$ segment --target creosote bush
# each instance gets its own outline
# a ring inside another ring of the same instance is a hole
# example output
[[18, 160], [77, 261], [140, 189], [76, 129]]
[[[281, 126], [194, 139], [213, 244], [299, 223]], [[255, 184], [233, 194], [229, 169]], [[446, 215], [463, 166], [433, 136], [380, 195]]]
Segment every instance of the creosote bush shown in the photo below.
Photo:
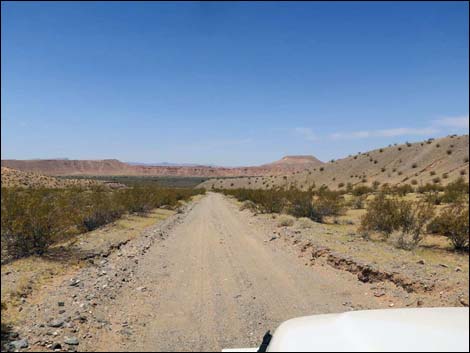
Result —
[[298, 218], [305, 217], [318, 222], [323, 222], [325, 216], [337, 216], [343, 211], [343, 200], [340, 192], [331, 191], [323, 187], [315, 192], [311, 190], [303, 191], [293, 188], [287, 190], [281, 189], [270, 189], [266, 190], [254, 189], [221, 189], [215, 190], [228, 195], [232, 195], [240, 201], [250, 200], [258, 206], [260, 212], [265, 213], [284, 213]]
[[115, 220], [126, 212], [144, 214], [150, 210], [165, 205], [176, 207], [180, 201], [205, 191], [201, 189], [173, 189], [150, 186], [145, 186], [114, 190], [110, 190], [99, 186], [89, 189], [70, 188], [66, 189], [38, 189], [2, 188], [1, 197], [1, 229], [2, 251], [5, 250], [9, 258], [17, 258], [33, 253], [43, 253], [49, 245], [70, 235], [92, 230]]
[[368, 205], [366, 214], [362, 217], [361, 222], [360, 231], [364, 234], [371, 232], [377, 232], [383, 234], [384, 238], [388, 239], [392, 233], [398, 232], [398, 246], [406, 249], [410, 249], [418, 245], [422, 238], [425, 227], [434, 215], [434, 209], [431, 204], [422, 201], [416, 202], [400, 200], [396, 198], [387, 196], [385, 193], [380, 193]]
[[448, 237], [455, 249], [461, 250], [466, 249], [468, 250], [469, 244], [469, 207], [462, 202], [456, 202], [445, 208], [441, 214], [433, 219], [433, 220], [428, 226], [428, 232], [440, 234]]

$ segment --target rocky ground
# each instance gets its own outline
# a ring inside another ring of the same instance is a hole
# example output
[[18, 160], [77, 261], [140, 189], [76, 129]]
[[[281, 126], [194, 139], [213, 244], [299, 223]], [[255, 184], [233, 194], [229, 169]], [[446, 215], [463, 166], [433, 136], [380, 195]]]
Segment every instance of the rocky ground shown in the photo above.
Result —
[[24, 298], [18, 308], [24, 315], [2, 338], [4, 349], [42, 351], [189, 351], [206, 350], [215, 351], [228, 347], [258, 346], [265, 332], [274, 329], [283, 321], [297, 316], [365, 309], [428, 306], [468, 306], [468, 256], [430, 250], [414, 252], [398, 250], [389, 244], [367, 241], [354, 234], [346, 227], [313, 223], [306, 228], [297, 222], [292, 227], [278, 227], [278, 215], [255, 215], [248, 210], [240, 211], [238, 202], [219, 194], [209, 193], [160, 223], [147, 227], [141, 234], [106, 251], [95, 252], [83, 266], [52, 279], [47, 285]]
[[[2, 351], [28, 350], [37, 351], [49, 350], [64, 351], [77, 351], [80, 343], [86, 340], [93, 340], [97, 330], [106, 326], [108, 322], [102, 313], [103, 308], [114, 301], [122, 288], [127, 286], [132, 280], [135, 269], [138, 265], [139, 261], [153, 244], [163, 240], [170, 229], [180, 222], [184, 215], [191, 206], [186, 206], [181, 209], [181, 213], [147, 228], [137, 238], [132, 239], [128, 237], [118, 236], [119, 232], [115, 228], [114, 237], [102, 237], [100, 242], [83, 240], [80, 253], [87, 264], [76, 265], [69, 273], [59, 275], [44, 286], [22, 298], [21, 303], [16, 310], [24, 313], [20, 322], [13, 326], [7, 326], [5, 332], [2, 332]], [[4, 271], [2, 266], [2, 276], [12, 276], [11, 271]], [[111, 225], [100, 231], [107, 232], [116, 226]]]

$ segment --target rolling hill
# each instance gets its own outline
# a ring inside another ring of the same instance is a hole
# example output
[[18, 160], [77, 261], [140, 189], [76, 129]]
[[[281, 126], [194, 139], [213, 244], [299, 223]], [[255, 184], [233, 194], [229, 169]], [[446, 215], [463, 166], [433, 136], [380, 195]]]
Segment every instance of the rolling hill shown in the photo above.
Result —
[[104, 183], [100, 181], [85, 179], [62, 179], [51, 176], [42, 175], [34, 172], [25, 172], [5, 167], [1, 167], [1, 186], [4, 187], [39, 188], [45, 187], [46, 188], [62, 188], [75, 186], [80, 187], [88, 187], [100, 185], [107, 185], [111, 187], [118, 187], [118, 184], [114, 184]]
[[468, 159], [469, 151], [469, 135], [458, 136], [453, 135], [447, 137], [419, 142], [388, 146], [367, 152], [349, 156], [345, 158], [306, 168], [309, 170], [297, 170], [284, 175], [238, 178], [212, 179], [204, 182], [200, 186], [207, 188], [265, 188], [294, 186], [301, 189], [307, 189], [313, 186], [325, 185], [332, 189], [345, 188], [349, 182], [352, 186], [361, 185], [371, 185], [375, 182], [399, 185], [404, 184], [410, 184], [417, 185], [429, 183], [439, 183], [444, 185], [461, 177], [468, 179], [469, 165]]

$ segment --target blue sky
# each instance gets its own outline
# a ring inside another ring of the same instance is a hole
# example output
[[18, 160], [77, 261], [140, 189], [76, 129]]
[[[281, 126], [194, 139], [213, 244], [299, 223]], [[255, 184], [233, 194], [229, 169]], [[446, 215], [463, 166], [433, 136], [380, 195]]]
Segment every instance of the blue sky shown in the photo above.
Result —
[[88, 159], [117, 158], [124, 161], [155, 162], [190, 162], [233, 166], [266, 163], [289, 154], [312, 154], [323, 160], [340, 157], [397, 142], [412, 141], [455, 133], [468, 133], [469, 95], [469, 10], [467, 2], [287, 3], [213, 3], [88, 2], [12, 3], [2, 2], [1, 93], [2, 158], [61, 158]]

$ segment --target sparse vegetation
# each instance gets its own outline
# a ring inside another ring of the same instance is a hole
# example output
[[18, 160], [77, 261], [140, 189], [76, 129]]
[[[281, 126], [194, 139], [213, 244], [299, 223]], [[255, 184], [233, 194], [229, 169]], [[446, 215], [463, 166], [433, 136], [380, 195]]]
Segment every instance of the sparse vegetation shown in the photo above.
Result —
[[303, 191], [293, 188], [288, 190], [274, 189], [265, 190], [237, 189], [230, 189], [216, 190], [228, 195], [232, 195], [240, 201], [250, 200], [256, 204], [262, 213], [279, 213], [283, 212], [294, 217], [305, 217], [318, 222], [323, 222], [325, 217], [339, 215], [343, 209], [343, 201], [339, 193], [323, 188], [314, 193], [313, 191]]
[[434, 212], [433, 206], [426, 202], [416, 202], [401, 200], [392, 197], [388, 197], [385, 193], [380, 193], [370, 203], [365, 214], [361, 220], [361, 225], [360, 229], [362, 233], [377, 232], [383, 234], [384, 238], [388, 239], [393, 232], [399, 232], [397, 243], [398, 247], [409, 249], [415, 247], [422, 240], [424, 228], [433, 216]]
[[468, 249], [469, 245], [469, 207], [460, 201], [449, 206], [429, 224], [428, 229], [429, 232], [441, 234], [449, 238], [455, 249], [461, 250], [464, 249]]
[[102, 187], [96, 187], [88, 190], [76, 188], [62, 189], [32, 189], [2, 188], [1, 199], [1, 230], [2, 250], [6, 251], [9, 257], [16, 258], [32, 253], [42, 253], [51, 244], [70, 235], [94, 229], [118, 218], [125, 212], [134, 213], [145, 213], [152, 209], [166, 205], [174, 207], [180, 201], [205, 191], [201, 189], [170, 189], [144, 186], [111, 191]]
[[295, 218], [291, 216], [287, 215], [282, 215], [278, 218], [278, 222], [277, 223], [279, 227], [283, 226], [286, 227], [293, 226], [294, 224]]

